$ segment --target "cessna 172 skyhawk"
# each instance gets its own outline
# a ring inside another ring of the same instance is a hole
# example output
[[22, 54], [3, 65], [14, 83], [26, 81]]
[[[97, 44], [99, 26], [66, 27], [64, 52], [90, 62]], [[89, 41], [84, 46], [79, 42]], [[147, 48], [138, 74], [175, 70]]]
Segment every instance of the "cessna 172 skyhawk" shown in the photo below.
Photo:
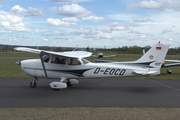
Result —
[[35, 78], [30, 84], [31, 87], [34, 88], [36, 87], [36, 81], [40, 78], [47, 78], [52, 79], [56, 78], [61, 80], [59, 81], [55, 81], [50, 83], [50, 87], [54, 89], [54, 90], [58, 90], [63, 88], [67, 88], [67, 86], [70, 86], [74, 84], [78, 84], [79, 83], [78, 78], [93, 78], [114, 77], [137, 76], [141, 76], [156, 75], [160, 74], [160, 69], [161, 67], [170, 45], [162, 44], [160, 42], [156, 44], [139, 59], [135, 61], [130, 62], [106, 63], [94, 63], [90, 62], [83, 58], [91, 56], [92, 53], [83, 51], [60, 52], [56, 52], [40, 50], [22, 47], [18, 47], [14, 49], [17, 51], [21, 51], [28, 52], [39, 54], [40, 58], [41, 59], [32, 59], [24, 60], [17, 62], [25, 73]]

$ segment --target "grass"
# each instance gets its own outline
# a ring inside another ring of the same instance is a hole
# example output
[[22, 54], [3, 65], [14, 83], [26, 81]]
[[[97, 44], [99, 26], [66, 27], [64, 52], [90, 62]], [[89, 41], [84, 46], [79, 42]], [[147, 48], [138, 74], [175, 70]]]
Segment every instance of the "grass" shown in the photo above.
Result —
[[[35, 54], [24, 52], [0, 52], [0, 79], [7, 78], [32, 78], [25, 74], [24, 74], [20, 67], [14, 63], [19, 60], [30, 59], [39, 58], [39, 56]], [[175, 80], [179, 79], [180, 75], [180, 67], [171, 67], [170, 69], [174, 72], [170, 75], [166, 73], [166, 69], [164, 68], [161, 69], [161, 75], [157, 76], [153, 76], [145, 77], [146, 76], [140, 77], [126, 77], [122, 79], [143, 79], [141, 80], [150, 79], [157, 79], [161, 80], [162, 79], [171, 80]], [[107, 60], [118, 61], [131, 61], [136, 60], [141, 57], [141, 54], [120, 54], [115, 57], [107, 58], [103, 58]], [[176, 59], [176, 60], [180, 58], [180, 55], [168, 55], [167, 54], [166, 59]], [[86, 58], [90, 61], [95, 61], [93, 60], [97, 58], [92, 57], [88, 58]], [[112, 52], [111, 54], [117, 54]], [[114, 79], [118, 79], [120, 78], [116, 78]], [[106, 53], [103, 54], [107, 55], [106, 54]]]
[[16, 65], [15, 62], [19, 60], [38, 58], [39, 58], [38, 55], [33, 54], [29, 53], [19, 52], [0, 52], [0, 78], [30, 78], [30, 77], [23, 73], [23, 72], [20, 67], [21, 66]]

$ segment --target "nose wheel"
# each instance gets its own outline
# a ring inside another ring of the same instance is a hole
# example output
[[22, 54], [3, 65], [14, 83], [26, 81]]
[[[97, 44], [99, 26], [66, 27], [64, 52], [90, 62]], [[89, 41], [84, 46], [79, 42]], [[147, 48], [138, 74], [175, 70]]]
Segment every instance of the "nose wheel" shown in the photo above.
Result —
[[31, 88], [35, 88], [37, 84], [36, 85], [36, 81], [39, 79], [35, 78], [35, 81], [34, 79], [31, 83], [30, 81], [30, 86]]

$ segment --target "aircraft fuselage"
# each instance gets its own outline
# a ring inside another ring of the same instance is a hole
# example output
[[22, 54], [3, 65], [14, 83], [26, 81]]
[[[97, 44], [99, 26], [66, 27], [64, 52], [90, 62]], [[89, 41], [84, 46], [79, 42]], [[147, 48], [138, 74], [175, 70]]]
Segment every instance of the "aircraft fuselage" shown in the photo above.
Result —
[[[84, 64], [82, 60], [79, 60], [81, 64], [79, 65], [78, 65], [58, 64], [49, 62], [44, 62], [45, 69], [47, 74], [47, 76], [45, 75], [43, 67], [40, 59], [32, 59], [28, 60], [25, 60], [21, 61], [21, 67], [24, 72], [29, 75], [34, 77], [43, 78], [61, 78], [62, 76], [66, 78], [85, 78], [83, 77], [90, 78], [111, 77], [133, 76], [135, 76], [134, 72], [133, 74], [133, 70], [134, 68], [138, 69], [138, 67], [136, 66], [119, 65], [110, 63], [91, 63], [91, 62]], [[139, 67], [139, 71], [143, 69]]]

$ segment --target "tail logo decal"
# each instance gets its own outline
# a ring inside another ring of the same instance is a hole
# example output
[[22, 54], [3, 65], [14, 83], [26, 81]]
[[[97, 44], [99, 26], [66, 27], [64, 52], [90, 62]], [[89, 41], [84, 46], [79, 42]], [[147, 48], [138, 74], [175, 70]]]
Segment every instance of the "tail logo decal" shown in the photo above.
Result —
[[151, 60], [155, 57], [152, 55], [150, 55], [149, 58]]

